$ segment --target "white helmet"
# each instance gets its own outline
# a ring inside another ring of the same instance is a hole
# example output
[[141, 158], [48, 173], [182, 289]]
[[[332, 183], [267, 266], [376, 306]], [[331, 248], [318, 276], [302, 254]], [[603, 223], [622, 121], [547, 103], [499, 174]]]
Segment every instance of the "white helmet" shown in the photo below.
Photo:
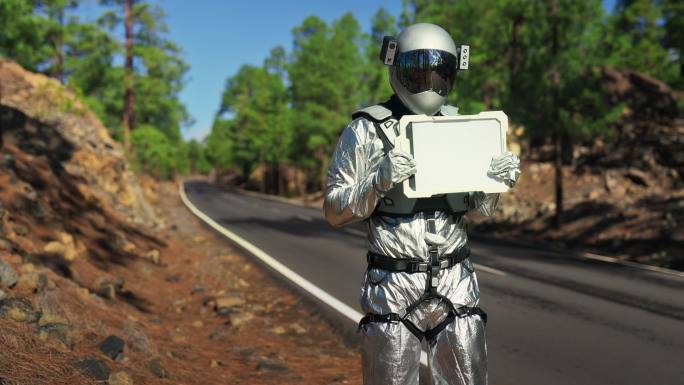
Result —
[[[389, 75], [392, 88], [403, 104], [414, 113], [419, 114], [433, 115], [445, 104], [448, 94], [454, 86], [457, 68], [467, 68], [467, 61], [468, 49], [463, 46], [457, 48], [451, 36], [443, 29], [437, 25], [426, 23], [418, 23], [408, 27], [400, 33], [396, 41], [390, 37], [386, 37], [380, 58], [389, 66]], [[466, 61], [462, 62], [464, 52]]]

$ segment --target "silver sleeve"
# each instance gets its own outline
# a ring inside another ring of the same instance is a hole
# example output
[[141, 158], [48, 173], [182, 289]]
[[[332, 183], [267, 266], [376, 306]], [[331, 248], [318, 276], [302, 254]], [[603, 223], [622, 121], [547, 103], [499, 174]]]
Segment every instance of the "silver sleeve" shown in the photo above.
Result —
[[375, 188], [375, 179], [379, 162], [371, 157], [381, 148], [382, 142], [376, 136], [373, 123], [365, 119], [356, 119], [345, 128], [338, 142], [330, 163], [328, 171], [328, 177], [324, 203], [324, 210], [327, 221], [336, 227], [366, 219], [372, 214], [380, 197], [379, 193]]
[[476, 211], [483, 215], [488, 216], [492, 216], [498, 206], [500, 198], [500, 193], [489, 193], [487, 194], [483, 192], [470, 192], [470, 203], [469, 212]]

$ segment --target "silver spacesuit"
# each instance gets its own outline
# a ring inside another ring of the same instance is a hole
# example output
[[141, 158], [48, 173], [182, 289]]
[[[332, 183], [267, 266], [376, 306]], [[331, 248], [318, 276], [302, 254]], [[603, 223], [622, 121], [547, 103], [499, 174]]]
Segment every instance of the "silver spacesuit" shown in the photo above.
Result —
[[[457, 113], [457, 108], [443, 105], [454, 83], [459, 52], [449, 34], [438, 26], [422, 23], [407, 27], [394, 42], [397, 55], [389, 59], [390, 79], [395, 95], [385, 103], [358, 111], [340, 137], [329, 168], [324, 208], [327, 220], [336, 227], [366, 219], [368, 235], [368, 268], [362, 288], [361, 307], [366, 314], [359, 327], [363, 334], [362, 356], [364, 384], [418, 384], [422, 338], [428, 341], [428, 359], [433, 384], [487, 384], [485, 333], [486, 314], [478, 307], [479, 290], [475, 271], [470, 260], [463, 215], [473, 209], [490, 216], [499, 201], [499, 195], [475, 192], [431, 198], [407, 199], [399, 190], [400, 184], [417, 171], [412, 156], [392, 146], [392, 130], [401, 116], [407, 114], [448, 115]], [[519, 174], [519, 159], [510, 152], [494, 158], [488, 174], [513, 186]]]

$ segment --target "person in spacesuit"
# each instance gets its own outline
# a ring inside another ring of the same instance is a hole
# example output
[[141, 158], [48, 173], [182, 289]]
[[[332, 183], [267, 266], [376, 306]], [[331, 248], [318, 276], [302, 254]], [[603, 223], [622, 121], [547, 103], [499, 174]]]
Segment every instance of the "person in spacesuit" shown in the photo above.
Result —
[[[416, 172], [416, 165], [411, 155], [393, 147], [393, 139], [399, 119], [405, 114], [456, 115], [457, 108], [445, 104], [456, 79], [458, 50], [450, 34], [434, 24], [420, 23], [409, 26], [383, 50], [394, 95], [386, 102], [357, 111], [341, 135], [329, 166], [324, 208], [326, 219], [335, 227], [366, 220], [368, 235], [368, 267], [362, 288], [361, 305], [366, 315], [358, 326], [363, 335], [362, 356], [364, 384], [418, 384], [422, 338], [427, 340], [430, 375], [433, 384], [481, 385], [487, 383], [485, 332], [486, 314], [479, 306], [479, 290], [464, 225], [464, 215], [472, 209], [491, 216], [499, 200], [499, 195], [477, 192], [450, 194], [428, 198], [409, 199], [400, 191], [401, 183]], [[520, 173], [519, 158], [508, 152], [492, 159], [488, 175], [513, 187]], [[396, 51], [391, 57], [386, 54], [388, 49]]]

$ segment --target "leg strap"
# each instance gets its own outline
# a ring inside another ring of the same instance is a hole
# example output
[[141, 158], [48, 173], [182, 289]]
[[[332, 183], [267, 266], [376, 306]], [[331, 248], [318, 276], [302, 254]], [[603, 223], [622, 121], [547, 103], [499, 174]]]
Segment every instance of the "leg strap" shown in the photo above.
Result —
[[401, 317], [395, 313], [391, 313], [382, 315], [374, 314], [369, 313], [360, 320], [357, 331], [358, 333], [364, 325], [370, 323], [396, 323], [400, 322], [415, 336], [420, 340], [424, 337], [422, 332], [417, 326], [407, 319]]
[[449, 312], [446, 318], [440, 323], [431, 329], [424, 333], [426, 340], [431, 341], [443, 330], [451, 323], [457, 318], [475, 315], [479, 315], [485, 324], [487, 323], [487, 316], [485, 312], [479, 307], [471, 307], [461, 306], [463, 307], [456, 308]]

